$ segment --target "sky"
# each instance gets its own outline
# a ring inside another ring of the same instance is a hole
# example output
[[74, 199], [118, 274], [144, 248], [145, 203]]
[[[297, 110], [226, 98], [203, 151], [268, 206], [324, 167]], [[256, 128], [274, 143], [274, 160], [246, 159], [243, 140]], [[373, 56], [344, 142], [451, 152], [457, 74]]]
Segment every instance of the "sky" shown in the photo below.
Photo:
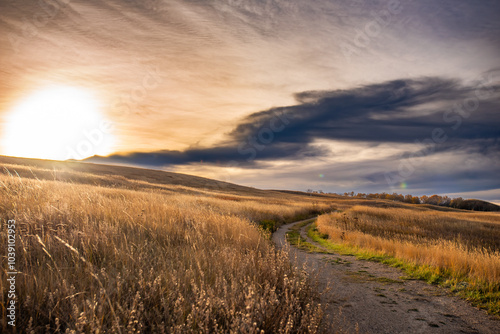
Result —
[[[108, 138], [106, 150], [94, 150], [96, 155], [85, 161], [131, 165], [192, 174], [265, 189], [321, 190], [327, 192], [394, 192], [417, 195], [436, 194], [484, 199], [500, 203], [500, 4], [495, 0], [391, 0], [387, 1], [321, 0], [211, 0], [79, 1], [73, 0], [7, 1], [0, 2], [0, 154], [23, 156], [18, 140], [31, 147], [47, 138], [67, 143], [65, 147], [73, 153], [86, 145], [101, 145], [102, 138]], [[111, 130], [105, 131], [96, 123], [74, 138], [85, 118], [76, 116], [76, 109], [85, 112], [87, 100], [93, 100]], [[55, 104], [62, 110], [48, 126], [44, 112]], [[49, 159], [50, 140], [37, 152]], [[89, 93], [88, 98], [73, 89]], [[46, 90], [54, 85], [64, 89]], [[47, 102], [47, 108], [36, 107]]]

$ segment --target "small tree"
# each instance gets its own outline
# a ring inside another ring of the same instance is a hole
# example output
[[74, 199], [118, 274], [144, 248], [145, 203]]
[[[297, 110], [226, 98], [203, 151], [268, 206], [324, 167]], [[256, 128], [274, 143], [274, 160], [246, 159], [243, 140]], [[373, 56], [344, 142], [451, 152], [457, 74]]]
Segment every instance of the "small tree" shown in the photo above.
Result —
[[404, 201], [404, 202], [408, 203], [412, 203], [413, 196], [409, 194], [407, 194], [406, 196], [405, 194]]
[[429, 197], [427, 201], [428, 204], [437, 205], [439, 205], [440, 204], [442, 200], [441, 196], [437, 195], [433, 195]]
[[457, 197], [459, 198], [455, 198], [450, 202], [450, 206], [454, 208], [461, 208], [463, 204], [464, 201], [462, 197]]

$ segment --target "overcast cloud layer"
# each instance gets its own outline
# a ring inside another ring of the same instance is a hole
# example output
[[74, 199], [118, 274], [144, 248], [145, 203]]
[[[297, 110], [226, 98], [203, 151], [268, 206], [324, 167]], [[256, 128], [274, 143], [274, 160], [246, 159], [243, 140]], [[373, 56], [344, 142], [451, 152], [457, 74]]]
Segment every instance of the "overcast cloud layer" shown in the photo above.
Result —
[[86, 87], [96, 92], [102, 100], [106, 116], [114, 122], [119, 139], [113, 156], [90, 161], [132, 164], [196, 174], [264, 188], [313, 189], [336, 192], [344, 191], [461, 194], [500, 202], [499, 108], [500, 66], [500, 2], [456, 0], [388, 1], [280, 0], [142, 1], [26, 1], [3, 1], [0, 5], [0, 127], [4, 116], [20, 98], [45, 85], [55, 83]]

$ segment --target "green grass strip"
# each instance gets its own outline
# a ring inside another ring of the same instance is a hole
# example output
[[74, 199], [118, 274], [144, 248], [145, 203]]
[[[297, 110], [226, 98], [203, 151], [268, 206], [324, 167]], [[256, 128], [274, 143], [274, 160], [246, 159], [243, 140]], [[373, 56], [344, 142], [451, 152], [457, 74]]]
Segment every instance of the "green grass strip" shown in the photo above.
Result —
[[312, 219], [293, 225], [285, 235], [288, 242], [298, 248], [302, 250], [306, 251], [310, 253], [328, 253], [328, 252], [310, 243], [304, 238], [300, 234], [300, 230], [305, 226], [312, 223], [314, 220]]

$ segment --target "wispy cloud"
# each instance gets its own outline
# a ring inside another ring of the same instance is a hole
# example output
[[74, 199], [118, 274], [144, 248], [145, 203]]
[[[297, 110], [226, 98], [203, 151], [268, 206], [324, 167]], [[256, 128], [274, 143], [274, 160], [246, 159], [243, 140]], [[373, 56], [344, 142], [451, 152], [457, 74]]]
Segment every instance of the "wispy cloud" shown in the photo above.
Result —
[[[384, 173], [398, 171], [401, 161], [424, 150], [423, 162], [406, 180], [418, 189], [432, 189], [432, 184], [451, 190], [453, 181], [468, 189], [471, 170], [480, 171], [484, 181], [474, 183], [486, 187], [498, 165], [498, 82], [489, 85], [493, 95], [483, 98], [468, 118], [453, 110], [455, 103], [464, 103], [476, 92], [478, 76], [498, 67], [500, 56], [500, 3], [495, 0], [473, 1], [464, 0], [378, 1], [316, 0], [310, 1], [292, 0], [134, 1], [23, 0], [0, 2], [0, 91], [0, 128], [6, 113], [26, 94], [52, 83], [82, 86], [94, 90], [103, 102], [103, 113], [115, 123], [119, 142], [116, 155], [103, 160], [198, 171], [232, 165], [241, 181], [255, 184], [285, 178], [290, 188], [314, 181], [327, 182], [322, 188], [363, 187], [372, 189], [387, 186]], [[432, 138], [434, 129], [442, 129], [447, 139], [430, 151], [415, 142]], [[464, 171], [447, 163], [448, 175], [433, 172], [431, 165], [447, 161], [461, 166], [473, 160]], [[335, 181], [326, 177], [316, 180], [317, 175], [331, 175], [328, 170], [335, 170], [338, 176], [352, 181]]]

